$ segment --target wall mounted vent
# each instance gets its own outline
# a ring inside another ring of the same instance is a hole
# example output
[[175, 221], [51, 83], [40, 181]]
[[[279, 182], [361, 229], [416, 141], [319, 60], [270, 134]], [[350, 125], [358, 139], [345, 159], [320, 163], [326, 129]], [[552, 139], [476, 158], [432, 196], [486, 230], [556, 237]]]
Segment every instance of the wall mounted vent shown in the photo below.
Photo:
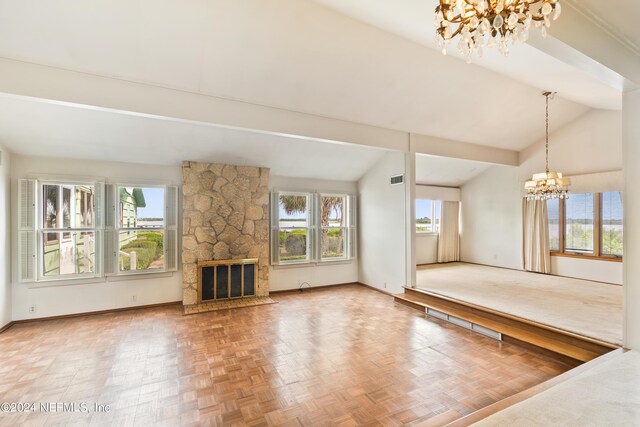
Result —
[[391, 185], [393, 185], [402, 184], [404, 181], [404, 175], [395, 175], [397, 176], [392, 176], [390, 180]]

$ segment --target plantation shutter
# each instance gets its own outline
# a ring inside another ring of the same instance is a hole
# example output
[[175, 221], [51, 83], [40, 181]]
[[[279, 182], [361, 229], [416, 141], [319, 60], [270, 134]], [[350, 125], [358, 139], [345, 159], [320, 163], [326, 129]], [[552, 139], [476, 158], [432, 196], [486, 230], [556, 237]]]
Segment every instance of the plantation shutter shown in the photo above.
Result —
[[103, 248], [102, 261], [103, 275], [114, 275], [118, 273], [118, 261], [117, 234], [115, 229], [116, 215], [116, 203], [115, 186], [112, 184], [103, 184], [103, 195], [101, 203], [102, 208], [103, 228], [103, 241], [101, 247]]
[[95, 259], [94, 272], [95, 276], [99, 277], [103, 275], [104, 253], [103, 233], [104, 225], [104, 213], [105, 209], [104, 198], [104, 192], [105, 190], [103, 182], [94, 182], [94, 188], [93, 203], [95, 234]]
[[94, 185], [94, 195], [93, 204], [95, 223], [95, 228], [99, 230], [104, 228], [105, 220], [105, 184], [102, 182], [96, 182]]
[[270, 254], [271, 264], [279, 264], [279, 196], [279, 192], [272, 192], [270, 199], [270, 211], [271, 209], [270, 219], [271, 223], [270, 230], [271, 237], [270, 242]]
[[178, 271], [178, 187], [174, 186], [169, 186], [166, 190], [165, 223], [166, 223], [165, 242], [165, 253], [166, 267], [167, 271]]
[[319, 219], [319, 209], [321, 209], [321, 195], [318, 193], [313, 193], [308, 196], [309, 221], [307, 231], [309, 243], [309, 255], [311, 262], [320, 260], [321, 248], [320, 249], [321, 241], [320, 237], [321, 233], [321, 225]]
[[106, 228], [115, 228], [116, 218], [116, 190], [115, 185], [111, 184], [105, 184], [103, 188], [104, 198], [103, 206], [104, 212], [103, 216], [104, 220], [103, 227]]
[[353, 259], [357, 258], [357, 196], [348, 196], [348, 258]]
[[24, 179], [18, 181], [18, 195], [19, 199], [18, 208], [18, 220], [19, 224], [18, 237], [18, 246], [19, 282], [32, 282], [36, 280], [36, 234], [35, 230], [36, 226], [36, 181]]

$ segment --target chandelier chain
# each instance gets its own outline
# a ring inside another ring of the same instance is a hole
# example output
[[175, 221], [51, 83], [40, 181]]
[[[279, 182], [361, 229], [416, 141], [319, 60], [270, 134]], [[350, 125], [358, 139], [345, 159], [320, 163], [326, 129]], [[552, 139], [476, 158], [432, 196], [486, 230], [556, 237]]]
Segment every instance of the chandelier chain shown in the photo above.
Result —
[[549, 170], [549, 99], [550, 93], [546, 91], [545, 95], [546, 103], [545, 130], [546, 140], [545, 147], [545, 151], [546, 157], [545, 155], [546, 165], [546, 171], [548, 174]]
[[534, 174], [532, 178], [525, 183], [525, 189], [527, 192], [526, 198], [529, 200], [548, 200], [554, 198], [566, 199], [569, 195], [569, 191], [570, 179], [562, 176], [562, 173], [549, 170], [549, 99], [554, 97], [555, 92], [545, 91], [542, 93], [545, 97], [545, 173]]

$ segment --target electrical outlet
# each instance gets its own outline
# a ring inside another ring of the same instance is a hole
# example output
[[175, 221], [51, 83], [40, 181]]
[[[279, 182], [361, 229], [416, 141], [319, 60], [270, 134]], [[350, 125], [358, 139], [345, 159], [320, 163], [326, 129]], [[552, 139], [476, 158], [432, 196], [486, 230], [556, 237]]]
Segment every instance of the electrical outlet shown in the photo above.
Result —
[[385, 290], [387, 288], [387, 284], [385, 281], [384, 286]]
[[34, 304], [29, 306], [29, 313], [36, 313], [37, 311], [37, 306]]
[[137, 301], [137, 297], [136, 295], [132, 295], [132, 302], [136, 302]]

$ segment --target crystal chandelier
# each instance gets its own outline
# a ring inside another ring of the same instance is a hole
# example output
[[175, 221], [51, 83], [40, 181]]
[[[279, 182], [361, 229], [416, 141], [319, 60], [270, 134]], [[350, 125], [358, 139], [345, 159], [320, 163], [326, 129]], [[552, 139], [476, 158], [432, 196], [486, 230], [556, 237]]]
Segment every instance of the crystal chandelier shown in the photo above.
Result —
[[564, 199], [568, 198], [568, 187], [571, 183], [569, 178], [563, 177], [561, 172], [549, 172], [549, 97], [553, 98], [556, 93], [547, 91], [542, 93], [546, 99], [546, 115], [545, 119], [546, 135], [545, 153], [546, 163], [546, 172], [533, 175], [532, 179], [525, 183], [525, 188], [527, 191], [527, 199], [532, 200], [546, 200], [554, 198]]
[[460, 52], [467, 57], [467, 62], [471, 62], [471, 56], [474, 51], [481, 58], [483, 47], [491, 48], [497, 45], [500, 52], [506, 56], [509, 51], [509, 46], [518, 41], [526, 42], [529, 36], [529, 30], [532, 24], [537, 28], [541, 28], [542, 36], [546, 37], [547, 29], [551, 24], [551, 20], [557, 19], [561, 12], [560, 0], [441, 0], [435, 10], [436, 41], [442, 49], [443, 54], [446, 54], [446, 47], [449, 41], [456, 36], [460, 36], [457, 47]]

